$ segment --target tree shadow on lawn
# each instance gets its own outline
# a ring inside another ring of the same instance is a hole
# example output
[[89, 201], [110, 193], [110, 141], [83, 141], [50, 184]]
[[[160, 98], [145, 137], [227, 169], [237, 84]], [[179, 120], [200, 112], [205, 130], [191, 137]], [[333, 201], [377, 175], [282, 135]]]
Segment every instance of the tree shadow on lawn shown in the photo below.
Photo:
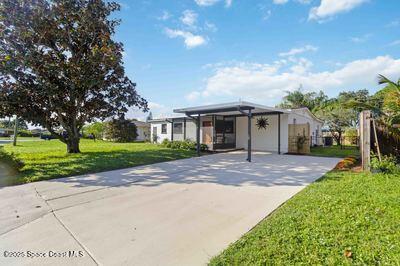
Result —
[[14, 179], [12, 184], [17, 184], [36, 181], [83, 174], [87, 174], [136, 166], [160, 162], [177, 159], [187, 158], [193, 156], [195, 152], [178, 150], [162, 149], [156, 150], [132, 151], [126, 150], [122, 150], [102, 152], [84, 152], [80, 154], [65, 155], [50, 155], [41, 157], [36, 160], [34, 159], [26, 165]]
[[[97, 190], [99, 187], [138, 186], [150, 187], [157, 186], [167, 183], [192, 184], [197, 183], [210, 183], [222, 185], [238, 186], [305, 186], [329, 171], [332, 165], [328, 162], [330, 158], [317, 158], [310, 160], [310, 157], [304, 156], [298, 156], [294, 161], [292, 156], [278, 155], [257, 155], [253, 157], [253, 163], [246, 162], [243, 152], [242, 154], [230, 154], [227, 156], [219, 154], [184, 160], [178, 160], [152, 165], [147, 165], [132, 169], [122, 169], [112, 172], [105, 172], [66, 178], [50, 181], [53, 182], [69, 184], [73, 187], [92, 187]], [[151, 154], [153, 161], [166, 161], [164, 155], [158, 152]], [[174, 154], [169, 154], [171, 161], [173, 158]], [[147, 164], [144, 160], [140, 164]]]

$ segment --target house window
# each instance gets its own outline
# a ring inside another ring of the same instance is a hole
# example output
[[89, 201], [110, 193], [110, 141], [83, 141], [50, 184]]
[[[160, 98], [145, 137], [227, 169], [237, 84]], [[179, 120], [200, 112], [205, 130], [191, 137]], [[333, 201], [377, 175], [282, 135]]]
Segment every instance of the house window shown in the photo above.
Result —
[[231, 134], [234, 133], [234, 121], [225, 120], [225, 133]]
[[167, 124], [162, 124], [161, 127], [161, 134], [167, 134]]
[[203, 127], [211, 127], [212, 125], [212, 121], [203, 121]]
[[174, 123], [173, 126], [173, 133], [176, 134], [182, 134], [183, 132], [183, 125], [180, 121], [180, 123]]

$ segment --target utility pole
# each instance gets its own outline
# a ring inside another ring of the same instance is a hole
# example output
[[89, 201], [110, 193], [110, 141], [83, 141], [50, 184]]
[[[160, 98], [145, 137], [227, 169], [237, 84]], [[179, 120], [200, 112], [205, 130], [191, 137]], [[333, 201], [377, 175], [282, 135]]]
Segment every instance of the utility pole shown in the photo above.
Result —
[[13, 142], [13, 146], [16, 146], [17, 141], [18, 127], [18, 118], [16, 115], [15, 119], [14, 130]]

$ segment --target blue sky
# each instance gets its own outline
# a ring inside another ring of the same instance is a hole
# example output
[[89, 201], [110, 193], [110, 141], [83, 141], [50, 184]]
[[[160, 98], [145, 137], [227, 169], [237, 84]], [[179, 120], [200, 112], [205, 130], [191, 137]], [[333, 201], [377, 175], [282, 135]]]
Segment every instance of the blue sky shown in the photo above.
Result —
[[[136, 82], [139, 93], [148, 100], [154, 117], [170, 115], [174, 108], [232, 101], [245, 100], [273, 106], [279, 102], [286, 92], [301, 87], [305, 92], [322, 90], [330, 96], [336, 96], [340, 91], [366, 88], [373, 92], [379, 89], [375, 77], [381, 73], [395, 79], [400, 78], [400, 2], [395, 0], [212, 0], [153, 1], [147, 0], [119, 0], [123, 10], [113, 15], [122, 20], [115, 38], [123, 43], [125, 48], [124, 61], [127, 75]], [[144, 114], [131, 110], [129, 117], [145, 118]]]

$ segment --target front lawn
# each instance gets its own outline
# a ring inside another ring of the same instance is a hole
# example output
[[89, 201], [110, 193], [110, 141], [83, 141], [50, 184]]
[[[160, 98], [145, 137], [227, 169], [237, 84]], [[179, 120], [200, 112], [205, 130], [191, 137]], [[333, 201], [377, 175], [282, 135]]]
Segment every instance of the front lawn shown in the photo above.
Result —
[[342, 149], [341, 148], [341, 147], [337, 145], [332, 145], [334, 146], [318, 147], [311, 147], [311, 154], [309, 154], [313, 156], [332, 157], [337, 157], [342, 158], [350, 156], [354, 156], [359, 157], [360, 153], [360, 152], [356, 146], [347, 146]]
[[400, 265], [400, 176], [386, 176], [382, 174], [374, 174], [356, 173], [348, 171], [333, 171], [328, 173], [320, 180], [310, 185], [287, 202], [221, 254], [211, 260], [211, 265], [344, 265], [348, 264], [363, 265]]
[[66, 145], [57, 140], [43, 141], [19, 142], [15, 148], [10, 144], [4, 145], [4, 149], [8, 152], [12, 152], [26, 164], [19, 174], [6, 180], [0, 180], [0, 186], [5, 185], [18, 184], [61, 177], [90, 173], [123, 168], [166, 161], [191, 157], [195, 155], [195, 151], [175, 150], [148, 143], [111, 143], [113, 142], [86, 140], [81, 140], [81, 154], [66, 154]]

